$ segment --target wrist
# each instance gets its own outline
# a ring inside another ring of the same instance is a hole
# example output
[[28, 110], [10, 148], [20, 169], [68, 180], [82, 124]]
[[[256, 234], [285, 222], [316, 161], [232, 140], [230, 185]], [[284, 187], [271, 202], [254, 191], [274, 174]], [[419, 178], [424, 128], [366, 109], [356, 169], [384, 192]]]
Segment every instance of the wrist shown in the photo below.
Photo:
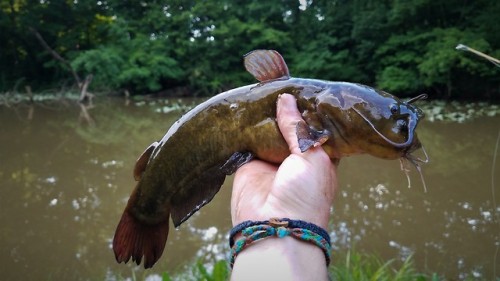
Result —
[[286, 218], [271, 218], [265, 221], [245, 221], [235, 226], [230, 233], [231, 258], [230, 263], [233, 269], [233, 278], [244, 278], [247, 274], [270, 277], [275, 277], [280, 280], [327, 280], [327, 267], [329, 263], [331, 247], [329, 234], [326, 230], [314, 224], [299, 220], [293, 220]]
[[287, 280], [328, 280], [327, 265], [323, 251], [318, 247], [314, 245], [288, 236], [283, 238], [271, 237], [254, 242], [237, 256], [234, 265], [232, 275], [232, 280], [239, 280], [247, 278], [250, 276], [266, 276], [266, 279]]

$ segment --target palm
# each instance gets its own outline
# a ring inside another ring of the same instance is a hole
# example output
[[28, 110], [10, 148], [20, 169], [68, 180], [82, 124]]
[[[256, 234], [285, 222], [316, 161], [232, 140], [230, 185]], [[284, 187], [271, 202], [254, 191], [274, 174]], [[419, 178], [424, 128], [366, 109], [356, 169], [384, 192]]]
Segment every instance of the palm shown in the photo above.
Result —
[[327, 228], [329, 210], [333, 199], [334, 189], [336, 188], [335, 167], [324, 151], [320, 148], [315, 148], [303, 154], [292, 154], [278, 167], [259, 160], [253, 161], [243, 166], [237, 171], [233, 186], [232, 209], [233, 225], [246, 220], [265, 220], [271, 217], [286, 217], [308, 221]]

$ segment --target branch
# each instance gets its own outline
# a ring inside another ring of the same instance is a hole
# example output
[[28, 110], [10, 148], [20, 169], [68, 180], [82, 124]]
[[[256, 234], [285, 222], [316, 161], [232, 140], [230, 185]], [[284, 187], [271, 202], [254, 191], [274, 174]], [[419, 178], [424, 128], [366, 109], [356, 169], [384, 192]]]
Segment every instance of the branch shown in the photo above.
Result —
[[88, 100], [90, 104], [92, 103], [92, 99], [94, 96], [93, 94], [87, 91], [88, 87], [91, 82], [93, 78], [93, 75], [91, 74], [87, 76], [83, 83], [81, 87], [81, 90], [79, 102], [81, 103], [85, 101], [86, 100]]
[[456, 49], [459, 50], [468, 51], [485, 59], [489, 61], [495, 65], [499, 67], [500, 67], [500, 60], [496, 59], [497, 58], [492, 57], [474, 49], [462, 44], [460, 44], [456, 46]]
[[31, 27], [29, 27], [30, 31], [34, 34], [42, 46], [57, 60], [64, 64], [71, 72], [79, 88], [83, 86], [80, 78], [76, 72], [71, 66], [68, 61], [67, 61], [62, 57], [54, 50], [49, 46], [38, 31]]

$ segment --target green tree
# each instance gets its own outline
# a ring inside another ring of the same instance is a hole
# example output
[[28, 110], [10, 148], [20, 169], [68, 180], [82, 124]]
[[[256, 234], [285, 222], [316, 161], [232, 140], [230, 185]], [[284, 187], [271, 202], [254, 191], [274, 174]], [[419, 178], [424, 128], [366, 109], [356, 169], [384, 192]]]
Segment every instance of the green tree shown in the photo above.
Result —
[[497, 16], [500, 12], [500, 2], [485, 0], [451, 3], [446, 0], [418, 0], [414, 1], [392, 0], [375, 1], [355, 0], [266, 1], [220, 0], [205, 1], [185, 0], [160, 1], [156, 0], [136, 1], [129, 0], [87, 1], [70, 1], [0, 0], [0, 26], [3, 31], [0, 35], [0, 91], [7, 91], [24, 83], [38, 89], [57, 86], [65, 81], [72, 81], [68, 68], [52, 57], [29, 30], [33, 28], [39, 32], [48, 44], [72, 65], [82, 76], [92, 73], [94, 77], [91, 88], [109, 91], [126, 89], [135, 94], [141, 94], [182, 88], [187, 95], [212, 95], [220, 91], [254, 82], [242, 66], [242, 55], [252, 50], [261, 48], [275, 49], [284, 55], [294, 76], [357, 82], [379, 87], [404, 96], [426, 91], [433, 97], [471, 97], [480, 93], [485, 97], [493, 97], [499, 93], [500, 71], [481, 59], [453, 49], [457, 44], [462, 43], [500, 58], [500, 35], [496, 30]]
[[2, 51], [0, 55], [0, 90], [4, 91], [10, 89], [18, 79], [23, 79], [30, 85], [37, 87], [44, 86], [70, 78], [71, 76], [64, 66], [52, 59], [51, 55], [43, 48], [30, 30], [31, 28], [39, 32], [52, 48], [65, 58], [70, 59], [74, 50], [93, 48], [102, 41], [100, 25], [103, 23], [97, 15], [108, 13], [105, 8], [93, 2], [85, 1], [44, 1], [22, 0], [1, 0], [0, 5], [0, 25], [3, 31], [0, 36], [0, 47]]

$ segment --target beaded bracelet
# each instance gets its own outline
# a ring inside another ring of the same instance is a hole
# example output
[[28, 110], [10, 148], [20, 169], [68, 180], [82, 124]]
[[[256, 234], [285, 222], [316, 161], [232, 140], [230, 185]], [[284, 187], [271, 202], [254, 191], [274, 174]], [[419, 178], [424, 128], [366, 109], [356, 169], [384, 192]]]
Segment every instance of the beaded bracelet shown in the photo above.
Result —
[[[230, 263], [231, 269], [233, 266], [237, 255], [244, 249], [252, 243], [258, 240], [272, 236], [275, 236], [281, 238], [288, 236], [307, 242], [311, 243], [321, 248], [324, 253], [327, 265], [330, 263], [331, 255], [331, 250], [330, 237], [326, 230], [314, 224], [299, 220], [293, 220], [286, 218], [280, 219], [276, 218], [272, 218], [265, 221], [246, 221], [239, 224], [231, 230], [229, 239], [231, 250]], [[234, 242], [234, 236], [241, 232], [243, 237]]]

